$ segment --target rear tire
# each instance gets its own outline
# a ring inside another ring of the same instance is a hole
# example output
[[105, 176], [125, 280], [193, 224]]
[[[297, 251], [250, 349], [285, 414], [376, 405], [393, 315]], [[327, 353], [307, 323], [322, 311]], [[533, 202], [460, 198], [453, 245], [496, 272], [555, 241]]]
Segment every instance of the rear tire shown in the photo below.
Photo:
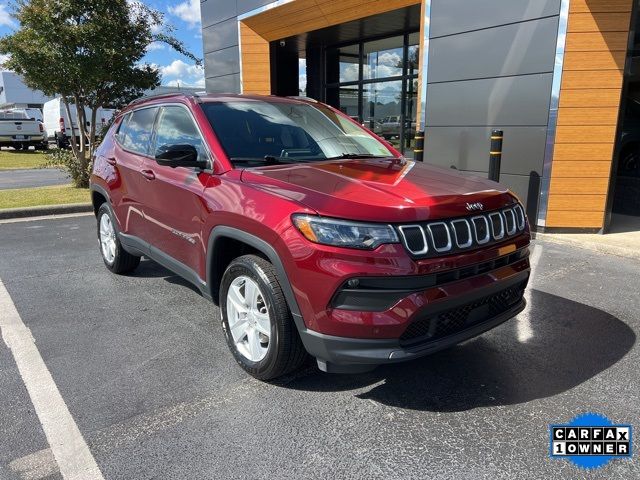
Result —
[[97, 219], [97, 231], [98, 235], [100, 252], [106, 267], [112, 272], [118, 274], [123, 274], [133, 271], [140, 263], [140, 257], [132, 255], [124, 250], [119, 239], [115, 219], [109, 206], [108, 203], [104, 203], [98, 208]]
[[233, 260], [223, 275], [220, 291], [220, 306], [223, 328], [228, 345], [238, 364], [251, 375], [261, 380], [270, 380], [294, 371], [302, 365], [307, 356], [280, 285], [277, 279], [273, 265], [266, 260], [256, 255], [246, 255]]

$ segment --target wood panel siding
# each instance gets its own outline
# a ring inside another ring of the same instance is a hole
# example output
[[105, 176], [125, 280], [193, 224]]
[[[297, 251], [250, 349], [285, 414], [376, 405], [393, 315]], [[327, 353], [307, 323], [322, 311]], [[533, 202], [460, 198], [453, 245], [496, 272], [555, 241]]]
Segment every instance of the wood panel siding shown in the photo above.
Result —
[[602, 221], [603, 214], [602, 212], [594, 211], [578, 211], [559, 210], [555, 211], [549, 211], [547, 214], [547, 226], [549, 227], [556, 226], [564, 228], [574, 228], [578, 229], [589, 228], [597, 229], [602, 228], [603, 220]]
[[566, 42], [565, 49], [567, 52], [586, 51], [602, 51], [611, 48], [618, 50], [625, 50], [628, 42], [628, 34], [625, 32], [607, 32], [587, 33], [582, 32], [578, 33], [568, 33], [566, 37]]
[[422, 0], [297, 0], [240, 21], [240, 28], [242, 75], [242, 88], [244, 93], [271, 94], [269, 43], [273, 41], [327, 27], [413, 5], [420, 4]]
[[269, 42], [243, 22], [240, 22], [240, 30], [242, 73], [242, 89], [243, 93], [250, 93], [267, 95], [271, 94], [271, 87], [270, 46]]
[[550, 185], [548, 209], [545, 226], [555, 228], [602, 228], [607, 197], [620, 103], [631, 11], [633, 0], [571, 0], [558, 118]]
[[570, 14], [575, 13], [592, 13], [625, 12], [631, 12], [632, 8], [632, 2], [628, 0], [571, 0], [569, 8]]
[[576, 171], [580, 171], [583, 178], [605, 178], [609, 175], [609, 170], [611, 166], [610, 161], [606, 160], [600, 160], [596, 161], [590, 160], [578, 160], [574, 161], [557, 161], [554, 165], [554, 179], [565, 178], [573, 178]]
[[419, 0], [297, 0], [244, 20], [245, 23], [267, 40], [271, 41], [339, 24], [421, 3]]
[[568, 108], [575, 107], [581, 108], [587, 105], [591, 107], [613, 107], [618, 108], [621, 96], [621, 90], [619, 89], [585, 88], [583, 89], [565, 90], [560, 99], [560, 108], [564, 107]]
[[554, 162], [568, 161], [590, 161], [611, 160], [613, 153], [613, 143], [560, 143], [555, 145], [554, 158]]

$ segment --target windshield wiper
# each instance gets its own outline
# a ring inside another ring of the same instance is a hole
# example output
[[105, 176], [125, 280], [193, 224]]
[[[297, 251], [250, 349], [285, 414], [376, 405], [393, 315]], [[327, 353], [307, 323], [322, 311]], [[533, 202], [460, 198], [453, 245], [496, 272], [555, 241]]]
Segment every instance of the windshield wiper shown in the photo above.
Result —
[[262, 158], [258, 157], [236, 157], [230, 158], [231, 163], [253, 163], [270, 165], [287, 164], [293, 164], [298, 163], [309, 162], [309, 160], [292, 157], [278, 157], [267, 155]]
[[332, 157], [327, 157], [326, 160], [347, 159], [373, 158], [390, 158], [389, 156], [383, 155], [378, 155], [366, 153], [342, 153], [341, 155]]

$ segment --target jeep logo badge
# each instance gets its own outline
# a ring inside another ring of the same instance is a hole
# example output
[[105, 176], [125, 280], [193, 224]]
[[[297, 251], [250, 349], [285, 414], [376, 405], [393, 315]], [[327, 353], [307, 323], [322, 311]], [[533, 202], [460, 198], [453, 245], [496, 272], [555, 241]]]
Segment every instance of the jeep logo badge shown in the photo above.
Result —
[[482, 210], [484, 209], [484, 205], [482, 203], [478, 202], [474, 203], [466, 203], [466, 209], [469, 211], [475, 211]]

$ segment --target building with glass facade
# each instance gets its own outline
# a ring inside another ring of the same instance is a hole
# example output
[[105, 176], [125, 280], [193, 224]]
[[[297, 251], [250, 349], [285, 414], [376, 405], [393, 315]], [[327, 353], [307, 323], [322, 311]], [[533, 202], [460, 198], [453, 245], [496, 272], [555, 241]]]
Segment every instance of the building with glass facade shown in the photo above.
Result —
[[640, 99], [636, 85], [640, 42], [636, 37], [639, 0], [204, 0], [201, 4], [207, 91], [310, 96], [340, 109], [412, 156], [415, 132], [424, 129], [426, 135], [424, 161], [485, 176], [488, 169], [489, 138], [492, 128], [505, 131], [500, 181], [514, 190], [526, 204], [530, 219], [541, 228], [605, 231], [611, 223], [612, 213], [640, 216]]

